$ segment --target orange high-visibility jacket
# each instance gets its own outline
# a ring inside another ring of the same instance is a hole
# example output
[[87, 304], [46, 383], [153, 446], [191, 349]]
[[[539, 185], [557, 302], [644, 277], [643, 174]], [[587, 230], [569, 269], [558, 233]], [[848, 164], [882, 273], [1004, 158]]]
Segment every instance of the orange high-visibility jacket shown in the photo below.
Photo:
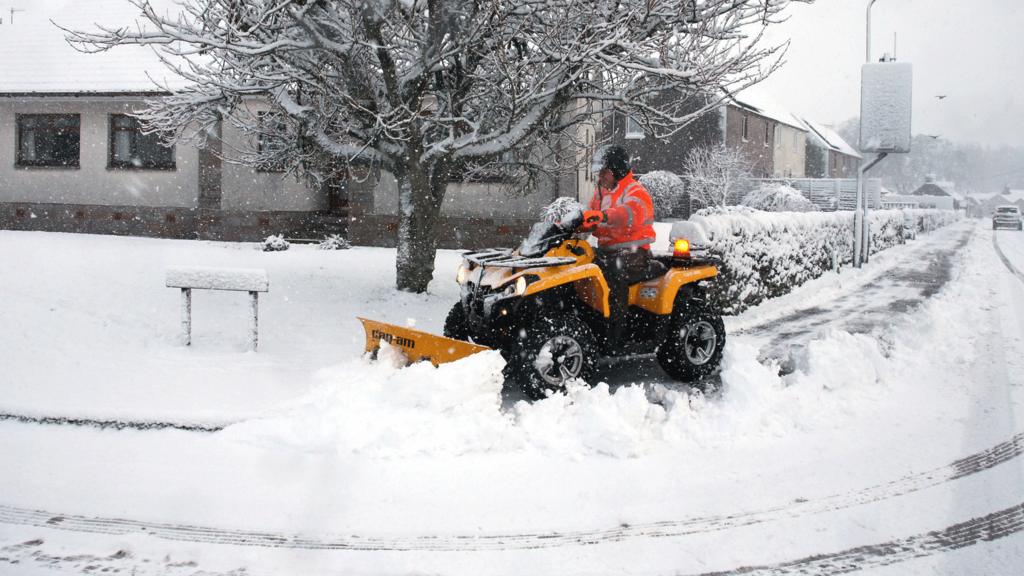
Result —
[[620, 180], [615, 190], [610, 192], [599, 188], [590, 202], [589, 209], [603, 211], [607, 217], [607, 221], [597, 226], [593, 232], [602, 250], [615, 250], [633, 248], [649, 249], [656, 236], [653, 226], [654, 220], [654, 207], [650, 196], [642, 184], [635, 180], [631, 171]]

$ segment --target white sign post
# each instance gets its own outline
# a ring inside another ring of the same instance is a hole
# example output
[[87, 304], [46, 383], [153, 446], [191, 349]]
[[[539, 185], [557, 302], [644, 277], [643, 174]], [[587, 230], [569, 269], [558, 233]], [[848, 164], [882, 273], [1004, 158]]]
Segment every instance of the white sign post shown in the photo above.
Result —
[[862, 68], [862, 78], [859, 150], [863, 153], [874, 153], [878, 156], [869, 163], [858, 168], [858, 176], [854, 239], [854, 266], [859, 267], [868, 260], [870, 252], [869, 205], [864, 186], [866, 172], [890, 153], [908, 153], [911, 145], [912, 91], [912, 66], [908, 63], [898, 63], [893, 61], [871, 62], [870, 48], [871, 28], [870, 11], [876, 0], [869, 0], [867, 11], [866, 42], [866, 63]]

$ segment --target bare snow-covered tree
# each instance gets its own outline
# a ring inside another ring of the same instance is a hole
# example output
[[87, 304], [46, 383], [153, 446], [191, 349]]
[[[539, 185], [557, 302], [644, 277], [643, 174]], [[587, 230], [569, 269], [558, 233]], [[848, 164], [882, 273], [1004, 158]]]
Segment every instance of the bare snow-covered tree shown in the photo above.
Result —
[[718, 144], [698, 147], [691, 151], [684, 164], [683, 177], [692, 202], [700, 208], [731, 205], [736, 204], [750, 188], [751, 166], [741, 149]]
[[[780, 20], [787, 4], [810, 0], [178, 0], [175, 13], [157, 10], [149, 0], [129, 0], [142, 14], [136, 26], [68, 32], [71, 44], [83, 51], [102, 51], [121, 45], [156, 45], [170, 68], [190, 82], [188, 87], [151, 101], [141, 116], [147, 127], [173, 140], [205, 145], [220, 122], [227, 122], [266, 144], [240, 159], [248, 164], [282, 166], [314, 179], [330, 178], [357, 162], [392, 172], [399, 184], [398, 289], [423, 292], [432, 277], [440, 208], [451, 176], [480, 165], [527, 162], [546, 156], [532, 152], [538, 144], [571, 137], [574, 125], [591, 117], [596, 108], [629, 114], [654, 135], [673, 133], [717, 104], [715, 100], [698, 110], [655, 95], [668, 91], [685, 94], [735, 92], [764, 78], [778, 67], [785, 45], [767, 45], [761, 40], [766, 27]], [[255, 100], [269, 107], [258, 117], [248, 106]]]

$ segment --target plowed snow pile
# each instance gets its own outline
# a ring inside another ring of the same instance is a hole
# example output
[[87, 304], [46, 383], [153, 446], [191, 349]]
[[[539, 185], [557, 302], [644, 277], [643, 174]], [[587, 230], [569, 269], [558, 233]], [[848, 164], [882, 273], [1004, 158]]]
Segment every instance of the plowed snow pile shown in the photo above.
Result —
[[362, 359], [326, 369], [317, 374], [320, 382], [311, 393], [261, 417], [227, 428], [224, 437], [269, 448], [383, 457], [436, 456], [519, 451], [555, 453], [577, 457], [600, 454], [616, 457], [633, 457], [679, 445], [712, 447], [744, 438], [775, 437], [800, 429], [835, 426], [843, 413], [856, 412], [856, 406], [881, 397], [885, 390], [886, 361], [873, 338], [836, 331], [813, 343], [802, 360], [803, 369], [782, 379], [775, 368], [757, 362], [757, 349], [741, 338], [732, 339], [726, 349], [722, 373], [723, 393], [708, 398], [684, 388], [624, 386], [612, 391], [607, 384], [571, 386], [568, 392], [533, 403], [519, 402], [510, 410], [503, 410], [501, 397], [503, 358], [496, 352], [486, 352], [437, 368], [425, 363], [403, 368], [392, 351], [383, 351], [378, 361]]

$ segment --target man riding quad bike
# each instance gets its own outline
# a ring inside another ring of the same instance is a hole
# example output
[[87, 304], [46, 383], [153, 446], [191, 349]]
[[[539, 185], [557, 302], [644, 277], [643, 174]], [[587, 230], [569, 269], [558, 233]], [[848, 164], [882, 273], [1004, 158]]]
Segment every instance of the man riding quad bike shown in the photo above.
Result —
[[[654, 240], [653, 207], [645, 189], [632, 177], [624, 150], [613, 148], [604, 154], [599, 180], [602, 185], [587, 211], [566, 215], [561, 221], [536, 223], [518, 249], [493, 249], [466, 253], [457, 275], [462, 297], [446, 317], [444, 336], [500, 349], [506, 359], [506, 379], [518, 383], [533, 398], [563, 389], [571, 379], [589, 379], [599, 359], [655, 352], [661, 368], [673, 378], [701, 386], [699, 380], [718, 367], [726, 339], [721, 315], [708, 303], [703, 282], [718, 274], [717, 263], [690, 255], [688, 240], [675, 230], [687, 230], [687, 222], [673, 228], [674, 252], [652, 257], [649, 247]], [[596, 251], [582, 235], [592, 230], [599, 241]]]

